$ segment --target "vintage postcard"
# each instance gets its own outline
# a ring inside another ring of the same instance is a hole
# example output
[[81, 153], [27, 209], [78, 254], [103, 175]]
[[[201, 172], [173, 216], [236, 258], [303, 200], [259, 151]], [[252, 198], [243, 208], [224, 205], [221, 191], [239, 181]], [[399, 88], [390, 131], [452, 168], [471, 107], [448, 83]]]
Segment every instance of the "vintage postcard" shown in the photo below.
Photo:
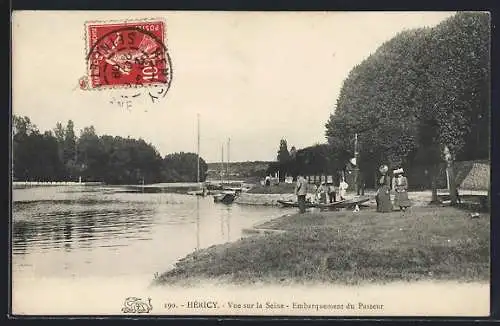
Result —
[[12, 16], [12, 134], [11, 299], [13, 315], [85, 315], [330, 316], [490, 316], [490, 14], [486, 12], [375, 12], [45, 11], [15, 11]]

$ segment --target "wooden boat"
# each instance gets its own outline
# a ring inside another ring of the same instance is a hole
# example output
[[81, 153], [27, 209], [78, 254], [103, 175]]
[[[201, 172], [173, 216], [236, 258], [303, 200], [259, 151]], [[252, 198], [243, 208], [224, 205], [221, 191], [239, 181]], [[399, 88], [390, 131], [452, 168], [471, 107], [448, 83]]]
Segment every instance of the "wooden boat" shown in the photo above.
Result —
[[370, 198], [365, 196], [361, 197], [354, 197], [354, 198], [343, 201], [341, 206], [340, 207], [344, 208], [348, 208], [355, 207], [356, 205], [360, 206], [364, 206], [362, 204], [370, 200]]
[[[346, 200], [342, 201], [338, 201], [333, 203], [328, 203], [324, 204], [322, 203], [318, 203], [306, 202], [306, 208], [320, 208], [325, 209], [330, 208], [341, 207], [341, 206], [345, 201]], [[288, 201], [278, 200], [277, 202], [281, 204], [284, 207], [299, 207], [298, 202], [294, 201]]]
[[236, 197], [236, 193], [234, 192], [226, 191], [228, 192], [224, 192], [217, 194], [214, 195], [214, 202], [219, 203], [230, 204], [234, 201]]
[[[299, 207], [298, 202], [294, 201], [290, 201], [278, 200], [276, 201], [281, 204], [284, 207]], [[318, 206], [317, 205], [317, 204], [309, 202], [306, 202], [306, 208], [310, 208]]]
[[[342, 208], [346, 208], [355, 207], [356, 205], [360, 206], [371, 199], [368, 197], [356, 197], [351, 199], [339, 201], [332, 203], [328, 203], [324, 204], [318, 203], [306, 202], [306, 208], [316, 208], [325, 209]], [[299, 207], [298, 202], [294, 201], [288, 201], [278, 200], [277, 202], [281, 204], [284, 207]]]

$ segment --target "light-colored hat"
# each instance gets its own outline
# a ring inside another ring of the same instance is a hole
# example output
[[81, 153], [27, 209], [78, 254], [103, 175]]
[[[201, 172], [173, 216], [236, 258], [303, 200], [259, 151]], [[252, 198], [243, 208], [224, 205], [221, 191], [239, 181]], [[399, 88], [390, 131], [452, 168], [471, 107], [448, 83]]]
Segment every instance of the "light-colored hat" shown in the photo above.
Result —
[[400, 174], [404, 173], [404, 172], [403, 168], [398, 168], [400, 169], [393, 170], [393, 174]]
[[353, 165], [356, 166], [356, 158], [351, 158], [349, 162]]
[[382, 165], [379, 167], [379, 171], [382, 173], [386, 173], [388, 170], [388, 166], [386, 165]]

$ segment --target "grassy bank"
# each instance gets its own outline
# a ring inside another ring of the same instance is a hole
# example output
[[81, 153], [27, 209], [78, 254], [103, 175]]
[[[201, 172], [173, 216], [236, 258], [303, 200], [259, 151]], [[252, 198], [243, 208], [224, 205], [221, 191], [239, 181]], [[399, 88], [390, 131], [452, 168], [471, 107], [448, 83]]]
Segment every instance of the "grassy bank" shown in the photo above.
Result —
[[442, 279], [468, 281], [489, 279], [489, 241], [490, 219], [488, 214], [482, 214], [479, 218], [471, 219], [469, 213], [449, 207], [432, 208], [428, 207], [414, 208], [404, 213], [398, 212], [383, 214], [372, 211], [350, 212], [326, 212], [287, 216], [264, 223], [258, 228], [280, 229], [288, 232], [244, 238], [236, 242], [211, 247], [192, 254], [178, 262], [175, 268], [163, 274], [156, 281], [160, 283], [188, 283], [197, 279], [219, 279], [236, 283], [271, 282], [310, 282], [323, 281], [352, 284], [367, 282], [384, 282], [398, 280]]

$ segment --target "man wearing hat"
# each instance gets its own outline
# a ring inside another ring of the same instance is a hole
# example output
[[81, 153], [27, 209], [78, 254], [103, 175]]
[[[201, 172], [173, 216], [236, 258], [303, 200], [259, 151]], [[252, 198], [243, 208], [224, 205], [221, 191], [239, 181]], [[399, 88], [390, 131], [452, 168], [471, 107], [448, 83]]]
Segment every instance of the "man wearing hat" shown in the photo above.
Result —
[[299, 173], [297, 180], [297, 182], [295, 190], [295, 194], [297, 195], [297, 199], [300, 213], [305, 213], [306, 202], [307, 188], [307, 182], [304, 177], [300, 174]]
[[408, 183], [407, 178], [403, 175], [404, 171], [402, 167], [398, 169], [393, 171], [393, 174], [395, 179], [394, 183], [395, 197], [394, 202], [394, 206], [399, 207], [401, 211], [405, 211], [407, 207], [411, 206], [408, 196], [407, 189], [408, 191]]

